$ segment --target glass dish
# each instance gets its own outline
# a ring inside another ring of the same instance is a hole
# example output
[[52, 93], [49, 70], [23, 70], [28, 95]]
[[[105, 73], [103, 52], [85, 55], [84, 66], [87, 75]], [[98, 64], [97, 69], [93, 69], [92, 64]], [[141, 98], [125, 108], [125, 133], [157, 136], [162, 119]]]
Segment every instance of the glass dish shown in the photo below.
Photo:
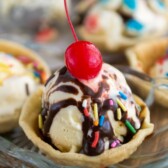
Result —
[[[150, 91], [147, 99], [147, 103], [152, 104], [150, 108], [151, 114], [151, 120], [155, 125], [154, 133], [144, 141], [134, 154], [128, 159], [116, 165], [111, 166], [108, 168], [134, 168], [138, 167], [145, 168], [163, 168], [168, 167], [168, 116], [168, 109], [160, 106], [153, 102], [153, 91]], [[76, 168], [71, 166], [63, 166], [55, 164], [41, 153], [26, 137], [21, 129], [18, 128], [13, 131], [9, 133], [0, 136], [0, 166], [5, 167], [19, 167], [26, 168], [24, 167], [31, 168], [52, 168], [50, 167], [57, 168]], [[168, 89], [167, 87], [159, 87], [164, 85], [163, 84], [159, 84], [156, 79], [151, 90], [154, 89], [162, 89], [164, 92], [164, 89]]]

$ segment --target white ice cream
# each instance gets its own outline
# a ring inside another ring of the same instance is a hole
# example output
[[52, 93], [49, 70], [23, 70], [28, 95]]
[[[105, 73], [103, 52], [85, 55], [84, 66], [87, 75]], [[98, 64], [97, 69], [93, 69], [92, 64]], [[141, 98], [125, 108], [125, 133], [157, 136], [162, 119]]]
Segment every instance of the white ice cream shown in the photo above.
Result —
[[[84, 116], [79, 110], [76, 105], [70, 105], [66, 107], [60, 107], [59, 112], [55, 116], [52, 121], [51, 125], [47, 134], [51, 139], [53, 144], [62, 151], [67, 151], [65, 152], [71, 151], [75, 152], [80, 150], [82, 146], [83, 135], [82, 128], [82, 124], [84, 120]], [[127, 117], [132, 119], [134, 121], [136, 129], [139, 129], [141, 125], [139, 118], [137, 117], [135, 108], [136, 104], [134, 101], [131, 90], [127, 84], [125, 79], [122, 73], [113, 67], [109, 65], [104, 63], [101, 70], [99, 74], [96, 78], [89, 80], [79, 80], [84, 86], [88, 86], [90, 89], [96, 93], [100, 88], [99, 83], [102, 81], [106, 83], [109, 87], [109, 89], [104, 89], [102, 95], [98, 99], [103, 103], [106, 99], [113, 98], [114, 100], [118, 97], [128, 111], [127, 112]], [[71, 98], [78, 102], [83, 102], [83, 93], [79, 85], [74, 83], [70, 81], [66, 82], [62, 81], [57, 84], [58, 80], [60, 76], [59, 71], [56, 71], [54, 78], [50, 79], [45, 88], [43, 96], [42, 105], [43, 109], [47, 103], [48, 109], [53, 105], [65, 100], [71, 99]], [[125, 125], [120, 121], [114, 120], [113, 110], [108, 110], [107, 114], [115, 135], [123, 143], [124, 137], [127, 133], [127, 129]], [[77, 95], [63, 90], [59, 90], [60, 86], [66, 87], [67, 86], [73, 86], [78, 91]], [[128, 97], [126, 101], [121, 98], [119, 98], [119, 91], [122, 91]], [[93, 118], [93, 111], [91, 107], [89, 111], [91, 117]], [[46, 121], [49, 114], [50, 116], [50, 110], [48, 110], [45, 116]], [[92, 103], [92, 99], [89, 98], [88, 104]], [[88, 135], [91, 135], [92, 130], [88, 131]], [[44, 123], [45, 126], [45, 120]]]
[[37, 85], [37, 84], [31, 75], [19, 61], [13, 57], [4, 53], [0, 53], [0, 107], [1, 105], [0, 112], [0, 116], [11, 114], [15, 112], [15, 110], [20, 109], [21, 109], [22, 106], [24, 102], [30, 93], [31, 94], [36, 89]]

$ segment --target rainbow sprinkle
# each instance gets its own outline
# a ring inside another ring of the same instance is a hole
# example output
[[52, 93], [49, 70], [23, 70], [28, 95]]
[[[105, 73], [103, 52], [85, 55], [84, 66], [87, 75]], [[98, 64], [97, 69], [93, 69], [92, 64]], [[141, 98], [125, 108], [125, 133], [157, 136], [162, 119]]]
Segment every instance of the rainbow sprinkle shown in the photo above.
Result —
[[90, 117], [88, 116], [90, 115], [87, 108], [84, 108], [84, 114], [86, 117]]
[[119, 144], [120, 146], [120, 141], [118, 139], [116, 140], [113, 142], [112, 141], [111, 148], [114, 148], [118, 146]]
[[120, 120], [121, 120], [122, 116], [121, 109], [119, 108], [117, 108], [117, 119]]
[[28, 64], [32, 62], [32, 59], [26, 56], [17, 56], [17, 59], [21, 61], [19, 62], [22, 62], [24, 64]]
[[85, 98], [82, 103], [82, 107], [85, 108], [87, 107], [87, 100]]
[[97, 146], [99, 139], [100, 134], [99, 131], [96, 131], [94, 135], [94, 140], [91, 146], [93, 148], [95, 148]]
[[1, 67], [5, 68], [9, 68], [9, 66], [7, 64], [0, 62], [0, 67], [3, 68]]
[[135, 129], [132, 125], [127, 119], [125, 122], [125, 124], [130, 131], [134, 134], [136, 133], [136, 130]]
[[41, 77], [42, 83], [45, 83], [46, 81], [46, 74], [43, 70], [41, 73]]
[[122, 99], [126, 100], [127, 98], [127, 97], [123, 92], [119, 91], [119, 94]]
[[113, 100], [111, 99], [110, 98], [109, 103], [112, 107], [114, 104]]
[[0, 62], [0, 72], [5, 72], [11, 74], [10, 66], [6, 64]]
[[39, 64], [38, 63], [34, 61], [33, 64], [33, 65], [35, 68], [40, 69], [41, 68]]
[[40, 78], [40, 73], [36, 71], [33, 72], [35, 73], [33, 73], [35, 77]]
[[99, 125], [100, 127], [103, 126], [104, 121], [105, 117], [102, 115], [101, 117], [100, 115]]
[[41, 130], [43, 127], [42, 115], [40, 114], [39, 113], [38, 120], [38, 125]]
[[94, 126], [98, 126], [99, 124], [100, 123], [96, 120], [93, 122]]
[[6, 68], [0, 67], [0, 72], [4, 72], [10, 74], [11, 74], [11, 72], [9, 68]]
[[123, 104], [118, 98], [117, 101], [118, 104], [125, 113], [127, 110], [125, 106]]
[[94, 117], [95, 121], [94, 119], [94, 125], [97, 126], [98, 126], [99, 121], [98, 114], [98, 107], [97, 103], [94, 103], [94, 107], [93, 105], [94, 109], [93, 111], [94, 113]]

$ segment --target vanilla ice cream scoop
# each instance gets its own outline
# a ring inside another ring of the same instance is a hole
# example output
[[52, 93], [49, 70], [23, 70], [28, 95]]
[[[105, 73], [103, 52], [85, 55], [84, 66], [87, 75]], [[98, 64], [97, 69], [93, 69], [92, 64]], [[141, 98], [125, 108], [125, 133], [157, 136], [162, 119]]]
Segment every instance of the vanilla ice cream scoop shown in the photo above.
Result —
[[88, 155], [96, 155], [100, 154], [105, 150], [118, 146], [129, 141], [141, 126], [141, 122], [139, 118], [140, 110], [134, 100], [130, 89], [126, 82], [124, 77], [121, 72], [109, 65], [104, 63], [100, 72], [94, 79], [86, 80], [78, 80], [70, 74], [66, 67], [65, 67], [58, 71], [48, 79], [44, 91], [42, 101], [42, 113], [40, 114], [42, 121], [41, 127], [43, 135], [51, 140], [53, 145], [63, 152], [82, 152]]
[[29, 95], [31, 93], [37, 89], [38, 84], [32, 74], [32, 72], [29, 72], [21, 62], [14, 57], [10, 55], [4, 53], [0, 53], [0, 107], [1, 105], [0, 111], [0, 115], [1, 117], [5, 116], [9, 114], [13, 114], [16, 110], [22, 109], [21, 108], [24, 102]]

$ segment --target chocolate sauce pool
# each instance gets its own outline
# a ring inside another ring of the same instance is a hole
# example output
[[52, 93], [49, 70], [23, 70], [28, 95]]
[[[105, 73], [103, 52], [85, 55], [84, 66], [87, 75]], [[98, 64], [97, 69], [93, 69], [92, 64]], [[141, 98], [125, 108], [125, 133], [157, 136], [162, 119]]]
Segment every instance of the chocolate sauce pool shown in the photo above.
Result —
[[[82, 124], [83, 138], [83, 143], [81, 151], [83, 153], [90, 156], [93, 156], [101, 154], [105, 149], [105, 138], [109, 140], [109, 142], [113, 142], [116, 138], [112, 127], [107, 115], [107, 110], [111, 110], [113, 111], [115, 120], [118, 120], [116, 115], [118, 115], [116, 113], [118, 106], [115, 99], [113, 102], [114, 102], [113, 106], [110, 106], [109, 101], [109, 99], [107, 99], [103, 102], [102, 103], [99, 99], [104, 91], [108, 91], [110, 87], [106, 82], [107, 76], [102, 75], [102, 81], [98, 83], [99, 88], [97, 92], [95, 92], [90, 88], [87, 86], [83, 84], [71, 75], [68, 71], [66, 67], [63, 67], [59, 72], [59, 76], [50, 90], [56, 86], [60, 83], [66, 83], [61, 85], [54, 90], [54, 88], [50, 94], [48, 94], [47, 101], [51, 93], [57, 91], [61, 91], [66, 93], [70, 93], [75, 95], [78, 94], [78, 90], [76, 88], [71, 85], [67, 85], [66, 82], [70, 82], [75, 84], [75, 85], [79, 87], [83, 94], [83, 100], [81, 101], [76, 101], [75, 99], [71, 98], [64, 100], [60, 101], [49, 106], [49, 102], [44, 102], [44, 106], [42, 110], [42, 117], [44, 122], [43, 133], [44, 136], [47, 137], [52, 123], [55, 116], [59, 113], [60, 109], [65, 108], [71, 105], [73, 105], [77, 107], [84, 117], [84, 120]], [[98, 112], [99, 116], [103, 115], [105, 118], [104, 122], [102, 126], [94, 126], [93, 123], [93, 119], [90, 117], [86, 117], [83, 113], [82, 101], [86, 98], [87, 97], [91, 98], [92, 102], [93, 103], [97, 103], [98, 107]], [[97, 144], [95, 148], [94, 149], [91, 145], [94, 139], [94, 135], [96, 131], [99, 131], [99, 139]], [[134, 135], [129, 132], [131, 131], [127, 131], [127, 134], [124, 139], [127, 143], [132, 137]], [[127, 118], [127, 112], [122, 112], [123, 116], [122, 119], [123, 123]], [[52, 75], [48, 80], [46, 84], [47, 86], [48, 82], [56, 75]], [[87, 135], [89, 130], [91, 130], [91, 135]], [[132, 121], [131, 120], [132, 126], [136, 124]], [[118, 79], [117, 78], [116, 76], [114, 80]]]

